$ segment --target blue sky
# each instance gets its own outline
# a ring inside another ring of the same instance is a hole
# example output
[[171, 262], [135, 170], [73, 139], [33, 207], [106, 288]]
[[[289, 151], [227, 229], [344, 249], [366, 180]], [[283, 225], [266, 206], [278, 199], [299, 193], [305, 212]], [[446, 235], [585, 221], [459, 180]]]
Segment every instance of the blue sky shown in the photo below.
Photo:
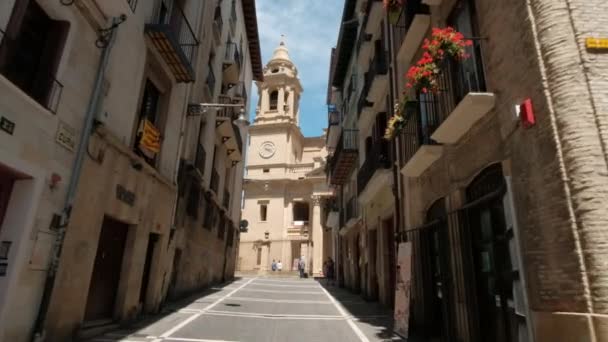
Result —
[[[279, 43], [282, 34], [286, 34], [286, 44], [289, 50], [290, 56], [298, 68], [301, 82], [304, 89], [300, 104], [300, 122], [302, 130], [305, 136], [320, 136], [327, 123], [326, 95], [331, 48], [335, 46], [337, 42], [338, 31], [343, 8], [343, 1], [331, 0], [256, 0], [258, 26], [261, 43], [262, 59], [264, 66]], [[258, 101], [257, 88], [254, 83], [252, 101], [251, 116], [255, 116], [255, 109]]]

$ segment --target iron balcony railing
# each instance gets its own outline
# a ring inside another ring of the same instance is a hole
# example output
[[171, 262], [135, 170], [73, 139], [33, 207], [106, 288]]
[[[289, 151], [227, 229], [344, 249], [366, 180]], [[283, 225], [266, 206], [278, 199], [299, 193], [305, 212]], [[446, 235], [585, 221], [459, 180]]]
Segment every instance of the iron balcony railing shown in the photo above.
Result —
[[206, 159], [206, 152], [202, 144], [199, 143], [197, 148], [195, 162], [195, 168], [198, 169], [201, 174], [204, 174]]
[[437, 92], [417, 93], [418, 103], [409, 103], [406, 112], [406, 123], [401, 135], [401, 162], [402, 166], [410, 160], [421, 145], [437, 144], [430, 137], [453, 111], [463, 98], [470, 92], [482, 92], [486, 91], [485, 79], [479, 41], [474, 41], [473, 46], [467, 48], [466, 52], [471, 57], [463, 61], [447, 59], [440, 64], [440, 71], [437, 77]]
[[340, 125], [341, 121], [341, 117], [340, 113], [336, 107], [335, 105], [328, 105], [328, 126]]
[[223, 204], [224, 208], [229, 209], [230, 203], [230, 193], [228, 189], [226, 187], [224, 190]]
[[180, 83], [181, 82], [190, 82], [194, 81], [194, 76], [193, 65], [195, 52], [199, 42], [185, 14], [176, 1], [172, 0], [158, 0], [157, 5], [156, 12], [151, 21], [146, 26], [146, 33], [151, 39], [165, 61]]
[[354, 129], [346, 129], [342, 131], [336, 150], [329, 160], [328, 165], [330, 183], [336, 185], [342, 185], [346, 180], [356, 162], [358, 153], [358, 130]]
[[[238, 118], [239, 113], [239, 109], [235, 107], [223, 107], [217, 110], [217, 118], [224, 119], [234, 120]], [[221, 104], [234, 104], [233, 98], [230, 96], [225, 94], [221, 94], [223, 95], [218, 96], [218, 102]]]
[[219, 183], [219, 173], [213, 167], [210, 183], [210, 189], [217, 195], [218, 195]]
[[402, 44], [413, 22], [416, 15], [421, 14], [430, 14], [430, 9], [428, 5], [422, 3], [422, 0], [408, 0], [402, 10], [397, 23], [393, 26], [394, 44], [394, 51], [398, 51]]
[[[58, 81], [55, 77], [55, 73], [49, 69], [47, 70], [39, 70], [36, 72], [27, 72], [28, 77], [24, 77], [23, 73], [20, 73], [15, 63], [8, 63], [8, 67], [0, 69], [0, 74], [4, 75], [10, 81], [42, 106], [54, 114], [56, 114], [61, 98], [63, 90], [63, 84]], [[20, 42], [6, 34], [3, 30], [0, 30], [0, 55], [8, 56], [9, 60], [16, 61], [31, 60], [31, 56], [21, 47]]]
[[231, 84], [224, 88], [223, 94], [230, 95], [233, 99], [233, 101], [239, 101], [244, 104], [248, 103], [247, 102], [248, 97], [246, 88], [244, 82], [241, 81], [235, 84]]
[[365, 161], [363, 165], [359, 170], [357, 177], [357, 184], [358, 194], [360, 194], [365, 188], [376, 171], [380, 169], [388, 169], [391, 167], [388, 142], [384, 139], [380, 139], [373, 142], [372, 147], [368, 153]]

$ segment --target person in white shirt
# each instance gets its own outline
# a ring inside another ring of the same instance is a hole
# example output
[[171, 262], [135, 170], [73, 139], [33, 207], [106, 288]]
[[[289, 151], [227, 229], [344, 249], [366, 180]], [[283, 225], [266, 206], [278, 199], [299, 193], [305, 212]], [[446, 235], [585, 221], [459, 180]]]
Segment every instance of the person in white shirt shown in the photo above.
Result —
[[279, 260], [277, 264], [276, 265], [277, 269], [279, 272], [282, 271], [282, 266], [283, 266], [281, 261]]

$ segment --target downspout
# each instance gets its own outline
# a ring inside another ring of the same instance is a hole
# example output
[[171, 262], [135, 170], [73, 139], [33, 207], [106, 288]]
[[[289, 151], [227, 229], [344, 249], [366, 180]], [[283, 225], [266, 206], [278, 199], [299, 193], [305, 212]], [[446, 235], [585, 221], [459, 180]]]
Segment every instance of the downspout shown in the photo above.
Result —
[[[33, 336], [31, 340], [37, 342], [44, 341], [46, 337], [46, 332], [44, 328], [54, 286], [67, 227], [69, 223], [70, 216], [86, 153], [100, 101], [104, 76], [109, 59], [111, 50], [115, 40], [116, 30], [112, 28], [107, 37], [106, 44], [104, 44], [100, 62], [97, 69], [93, 90], [90, 97], [85, 116], [84, 125], [81, 131], [79, 142], [68, 186], [66, 197], [56, 238], [54, 242], [52, 258], [47, 277], [45, 283], [38, 315], [35, 323]], [[113, 17], [112, 22], [112, 27], [115, 28], [124, 21], [124, 18]]]

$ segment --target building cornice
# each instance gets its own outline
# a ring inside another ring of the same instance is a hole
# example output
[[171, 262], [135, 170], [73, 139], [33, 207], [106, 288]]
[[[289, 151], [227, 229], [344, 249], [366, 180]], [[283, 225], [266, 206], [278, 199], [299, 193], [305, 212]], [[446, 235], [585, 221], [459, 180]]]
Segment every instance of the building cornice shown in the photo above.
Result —
[[264, 79], [263, 71], [259, 36], [256, 9], [255, 0], [242, 0], [243, 11], [245, 22], [246, 31], [250, 54], [253, 76], [256, 81], [263, 81]]

